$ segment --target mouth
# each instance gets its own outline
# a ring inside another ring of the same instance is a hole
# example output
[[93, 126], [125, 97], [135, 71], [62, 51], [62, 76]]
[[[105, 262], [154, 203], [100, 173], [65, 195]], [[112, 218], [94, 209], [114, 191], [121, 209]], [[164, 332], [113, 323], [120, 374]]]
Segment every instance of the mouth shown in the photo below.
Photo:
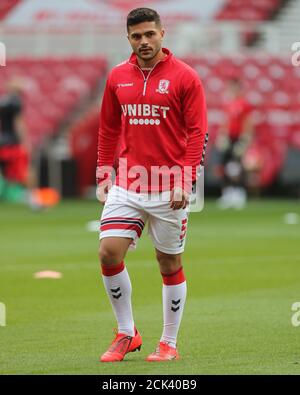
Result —
[[139, 52], [145, 54], [146, 54], [152, 51], [152, 49], [150, 48], [142, 48], [144, 49], [140, 49]]

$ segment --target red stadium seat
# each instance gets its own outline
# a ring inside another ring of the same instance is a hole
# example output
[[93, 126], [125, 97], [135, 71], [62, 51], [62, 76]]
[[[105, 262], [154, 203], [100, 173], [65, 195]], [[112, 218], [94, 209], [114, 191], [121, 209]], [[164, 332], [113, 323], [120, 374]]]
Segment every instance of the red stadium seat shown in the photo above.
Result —
[[246, 2], [243, 0], [227, 0], [223, 8], [219, 12], [216, 17], [216, 19], [221, 20], [232, 20], [255, 21], [260, 21], [268, 19], [272, 16], [275, 11], [279, 8], [281, 4], [281, 0], [251, 0]]
[[0, 5], [0, 20], [3, 20], [7, 15], [20, 1], [21, 0], [1, 0]]
[[102, 58], [56, 58], [48, 57], [40, 59], [25, 57], [21, 57], [16, 59], [9, 59], [5, 68], [1, 69], [0, 80], [0, 93], [5, 93], [5, 83], [13, 78], [20, 77], [22, 81], [24, 89], [24, 96], [23, 96], [25, 108], [24, 116], [26, 125], [33, 144], [40, 144], [44, 137], [55, 132], [59, 126], [82, 99], [88, 96], [97, 87], [104, 75], [106, 70], [106, 60]]

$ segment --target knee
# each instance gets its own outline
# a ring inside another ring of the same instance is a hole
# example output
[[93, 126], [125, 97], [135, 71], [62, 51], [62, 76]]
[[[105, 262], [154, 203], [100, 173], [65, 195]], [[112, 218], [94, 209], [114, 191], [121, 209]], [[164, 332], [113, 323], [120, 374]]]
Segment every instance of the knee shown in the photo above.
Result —
[[99, 252], [99, 258], [100, 264], [107, 265], [115, 265], [119, 264], [122, 259], [119, 257], [119, 253], [114, 249], [109, 246], [101, 245], [100, 243]]
[[166, 254], [159, 251], [157, 251], [156, 254], [157, 259], [159, 263], [161, 273], [167, 274], [172, 273], [176, 271], [182, 266], [181, 255], [182, 254]]

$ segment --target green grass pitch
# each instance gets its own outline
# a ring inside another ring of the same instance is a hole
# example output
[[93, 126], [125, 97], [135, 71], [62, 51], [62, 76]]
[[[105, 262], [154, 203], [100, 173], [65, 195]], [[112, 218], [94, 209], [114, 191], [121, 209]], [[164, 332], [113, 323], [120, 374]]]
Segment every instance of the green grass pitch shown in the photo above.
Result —
[[[133, 305], [136, 324], [142, 335], [144, 343], [140, 352], [128, 354], [122, 363], [100, 364], [98, 358], [111, 342], [115, 323], [99, 272], [97, 254], [98, 234], [86, 231], [86, 222], [98, 219], [101, 212], [97, 202], [64, 202], [48, 212], [34, 213], [25, 207], [7, 204], [0, 204], [0, 302], [5, 303], [7, 311], [7, 325], [0, 328], [0, 374], [211, 374], [300, 374], [300, 328], [292, 325], [292, 304], [300, 299], [300, 224], [290, 225], [284, 223], [283, 217], [286, 212], [300, 213], [300, 205], [295, 201], [252, 201], [245, 211], [218, 211], [214, 202], [206, 202], [203, 213], [192, 213], [190, 217], [184, 264], [188, 285], [188, 296], [178, 341], [181, 360], [162, 364], [149, 364], [143, 359], [153, 351], [160, 337], [162, 326], [161, 279], [150, 240], [145, 231], [136, 251], [128, 253], [126, 261], [133, 287]], [[43, 270], [56, 270], [64, 273], [61, 280], [34, 280], [34, 273]]]

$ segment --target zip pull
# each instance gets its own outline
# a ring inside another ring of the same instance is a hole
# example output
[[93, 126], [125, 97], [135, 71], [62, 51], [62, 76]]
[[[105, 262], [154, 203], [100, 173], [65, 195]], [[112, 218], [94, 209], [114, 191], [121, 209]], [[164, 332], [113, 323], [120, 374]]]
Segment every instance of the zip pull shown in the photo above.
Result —
[[144, 81], [143, 92], [143, 96], [145, 96], [147, 83], [147, 78], [145, 78]]

